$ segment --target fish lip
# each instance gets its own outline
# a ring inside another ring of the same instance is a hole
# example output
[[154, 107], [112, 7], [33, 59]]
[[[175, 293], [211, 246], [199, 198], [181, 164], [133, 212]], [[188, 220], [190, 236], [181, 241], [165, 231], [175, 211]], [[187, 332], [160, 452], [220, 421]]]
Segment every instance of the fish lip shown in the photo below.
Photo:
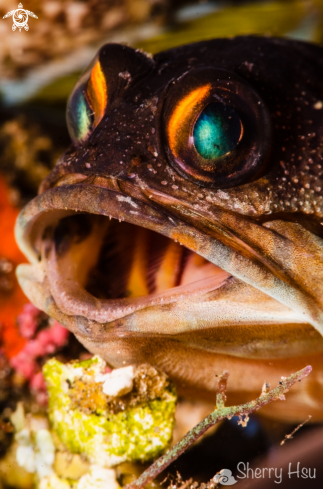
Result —
[[[290, 305], [281, 300], [279, 293], [292, 295], [294, 303], [301, 302], [300, 313], [303, 321], [313, 324], [311, 313], [307, 311], [301, 294], [294, 288], [283, 282], [280, 277], [275, 277], [275, 271], [269, 269], [263, 264], [256, 263], [220, 241], [209, 236], [195, 225], [190, 224], [189, 216], [182, 212], [178, 215], [172, 210], [170, 205], [163, 205], [163, 199], [176, 202], [172, 197], [152, 189], [139, 188], [140, 192], [133, 196], [133, 185], [124, 190], [125, 181], [116, 182], [112, 179], [89, 178], [88, 183], [84, 180], [80, 183], [65, 185], [63, 180], [57, 186], [46, 191], [30, 202], [21, 212], [18, 218], [16, 228], [16, 238], [21, 249], [35, 268], [30, 273], [38, 277], [38, 282], [44, 278], [44, 272], [39, 270], [39, 258], [34, 246], [37, 240], [51, 219], [57, 222], [63, 217], [78, 212], [109, 216], [124, 220], [125, 216], [133, 206], [137, 206], [138, 215], [127, 221], [152, 230], [164, 235], [172, 239], [176, 239], [183, 245], [217, 265], [228, 273], [227, 278], [231, 275], [264, 292], [277, 301], [294, 310]], [[53, 296], [36, 292], [39, 299], [31, 298], [38, 306], [57, 318], [59, 312], [51, 313]], [[26, 276], [26, 264], [22, 268], [18, 269], [17, 274], [22, 286]], [[252, 272], [256, 277], [248, 277], [245, 272], [249, 267], [259, 268]], [[65, 313], [63, 323], [68, 322]], [[95, 317], [87, 320], [95, 323]], [[254, 252], [250, 246], [248, 251]], [[239, 270], [243, 263], [243, 271]], [[244, 216], [238, 216], [242, 221]], [[220, 263], [216, 261], [219, 257]], [[129, 311], [130, 314], [136, 311]]]

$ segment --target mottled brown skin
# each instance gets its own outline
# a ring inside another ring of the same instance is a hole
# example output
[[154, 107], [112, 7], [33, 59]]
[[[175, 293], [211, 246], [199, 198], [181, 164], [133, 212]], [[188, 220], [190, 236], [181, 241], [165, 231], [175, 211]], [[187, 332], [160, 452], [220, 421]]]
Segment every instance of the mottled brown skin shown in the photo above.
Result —
[[[253, 37], [241, 37], [203, 42], [160, 53], [152, 59], [129, 48], [111, 45], [102, 48], [111, 61], [106, 67], [105, 74], [111, 97], [105, 116], [86, 141], [78, 146], [72, 145], [42, 185], [41, 194], [22, 211], [17, 226], [18, 243], [34, 265], [22, 266], [18, 273], [20, 283], [31, 300], [71, 330], [90, 351], [101, 354], [112, 366], [149, 362], [165, 370], [177, 383], [179, 389], [188, 395], [214, 399], [218, 374], [227, 369], [231, 371], [228, 403], [248, 400], [258, 393], [264, 381], [275, 383], [279, 377], [311, 364], [314, 372], [290, 394], [288, 403], [276, 403], [268, 408], [268, 414], [285, 419], [301, 420], [309, 413], [317, 420], [323, 420], [323, 256], [322, 252], [323, 196], [322, 166], [323, 152], [323, 50], [319, 47], [295, 41]], [[103, 311], [101, 302], [94, 300], [85, 307], [77, 288], [65, 297], [61, 291], [69, 289], [71, 283], [60, 278], [59, 270], [48, 278], [52, 230], [61, 218], [77, 212], [111, 216], [155, 231], [179, 242], [227, 272], [220, 287], [171, 301], [128, 310], [114, 319]], [[176, 87], [181, 90], [184, 74], [205, 67], [224, 69], [239, 77], [256, 93], [270, 116], [263, 131], [271, 132], [270, 141], [265, 141], [262, 162], [252, 176], [235, 185], [212, 186], [188, 179], [178, 172], [169, 154], [165, 118], [169, 96], [176, 104]], [[131, 74], [130, 81], [117, 75], [126, 71]]]

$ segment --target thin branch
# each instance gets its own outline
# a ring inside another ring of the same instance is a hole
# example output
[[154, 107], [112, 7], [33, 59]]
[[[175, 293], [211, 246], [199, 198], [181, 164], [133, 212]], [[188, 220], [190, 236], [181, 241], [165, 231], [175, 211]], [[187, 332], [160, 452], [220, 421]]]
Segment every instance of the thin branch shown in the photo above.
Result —
[[[258, 410], [269, 403], [280, 399], [284, 399], [284, 395], [296, 382], [300, 381], [308, 375], [312, 370], [312, 366], [308, 366], [303, 369], [287, 377], [283, 377], [279, 382], [277, 387], [267, 392], [262, 391], [261, 396], [250, 402], [241, 405], [228, 407], [220, 407], [216, 409], [192, 429], [174, 446], [158, 459], [146, 470], [141, 475], [138, 479], [122, 488], [124, 489], [141, 489], [154, 479], [195, 442], [199, 438], [211, 427], [223, 419], [235, 416], [246, 417], [251, 413]], [[224, 372], [219, 380], [221, 398], [218, 399], [220, 406], [224, 399], [228, 372]]]
[[287, 440], [292, 439], [294, 434], [303, 426], [310, 420], [312, 416], [310, 414], [307, 419], [301, 423], [289, 434], [285, 435], [285, 437], [281, 442], [280, 444], [281, 446], [284, 445]]
[[229, 371], [224, 371], [220, 376], [218, 383], [218, 388], [216, 398], [216, 409], [219, 409], [225, 407], [225, 403], [227, 398], [226, 394], [228, 378], [229, 376]]

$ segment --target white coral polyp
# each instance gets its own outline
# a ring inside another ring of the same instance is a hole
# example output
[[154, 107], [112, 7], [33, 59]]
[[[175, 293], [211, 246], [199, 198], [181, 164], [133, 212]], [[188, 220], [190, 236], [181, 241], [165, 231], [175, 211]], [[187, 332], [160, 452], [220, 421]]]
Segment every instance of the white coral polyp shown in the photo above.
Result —
[[42, 429], [36, 432], [36, 444], [37, 450], [35, 459], [36, 467], [36, 472], [40, 478], [45, 477], [51, 475], [53, 471], [52, 466], [54, 462], [55, 454], [55, 449], [50, 432], [46, 429]]
[[112, 372], [104, 374], [100, 374], [95, 377], [95, 381], [103, 383], [102, 389], [104, 393], [109, 396], [114, 397], [121, 396], [129, 392], [133, 389], [133, 385], [134, 371], [133, 366], [130, 366], [122, 368], [113, 370]]
[[96, 465], [92, 465], [88, 474], [83, 475], [80, 479], [77, 484], [77, 489], [120, 489], [120, 487], [116, 480], [116, 475], [114, 470], [101, 467]]
[[24, 468], [27, 472], [32, 473], [36, 472], [35, 471], [35, 456], [34, 451], [32, 446], [27, 446], [19, 445], [16, 452], [16, 459], [19, 466]]
[[16, 453], [16, 458], [18, 465], [24, 468], [28, 473], [37, 473], [40, 478], [46, 477], [52, 474], [53, 472], [52, 466], [54, 462], [55, 453], [55, 449], [50, 432], [46, 429], [39, 429], [35, 434], [35, 443], [33, 442], [29, 428], [25, 428], [15, 435], [18, 445]]

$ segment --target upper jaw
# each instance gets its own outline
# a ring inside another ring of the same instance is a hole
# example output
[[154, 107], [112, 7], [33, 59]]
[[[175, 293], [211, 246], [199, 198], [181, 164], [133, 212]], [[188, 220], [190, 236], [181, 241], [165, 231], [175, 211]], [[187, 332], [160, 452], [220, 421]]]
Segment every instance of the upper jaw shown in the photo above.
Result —
[[[306, 251], [318, 277], [321, 273], [322, 240], [295, 224], [273, 221], [263, 226], [219, 208], [194, 208], [189, 204], [150, 188], [139, 189], [134, 185], [98, 177], [87, 179], [75, 176], [75, 180], [83, 183], [69, 184], [64, 176], [54, 188], [49, 189], [30, 202], [20, 214], [16, 229], [17, 240], [21, 248], [33, 265], [22, 265], [18, 270], [18, 278], [27, 295], [39, 307], [54, 316], [73, 331], [79, 333], [83, 327], [83, 335], [103, 336], [102, 325], [118, 325], [118, 332], [129, 333], [158, 333], [152, 323], [147, 328], [147, 320], [134, 328], [134, 321], [129, 321], [129, 317], [134, 318], [142, 310], [165, 310], [166, 305], [177, 304], [177, 309], [187, 299], [196, 303], [203, 302], [213, 294], [215, 299], [219, 294], [216, 290], [229, 290], [232, 280], [244, 282], [244, 288], [257, 289], [266, 294], [267, 300], [265, 313], [260, 306], [256, 308], [246, 306], [243, 316], [248, 324], [266, 323], [310, 323], [322, 334], [322, 281], [313, 289], [302, 267], [302, 257]], [[160, 294], [137, 299], [103, 300], [96, 299], [78, 285], [65, 273], [67, 262], [58, 260], [50, 233], [62, 218], [77, 211], [132, 222], [139, 226], [155, 231], [177, 241], [222, 269], [218, 276]], [[232, 297], [227, 300], [227, 311], [215, 320], [214, 327], [226, 321]], [[184, 331], [192, 327], [189, 321], [182, 321], [178, 327]], [[268, 300], [271, 303], [272, 315], [268, 316]], [[231, 322], [241, 322], [241, 318], [232, 317]], [[196, 320], [202, 314], [197, 307]], [[173, 334], [177, 331], [175, 326], [168, 334]], [[184, 305], [180, 314], [185, 315]], [[199, 321], [203, 329], [203, 317]], [[47, 239], [43, 239], [46, 229]]]

